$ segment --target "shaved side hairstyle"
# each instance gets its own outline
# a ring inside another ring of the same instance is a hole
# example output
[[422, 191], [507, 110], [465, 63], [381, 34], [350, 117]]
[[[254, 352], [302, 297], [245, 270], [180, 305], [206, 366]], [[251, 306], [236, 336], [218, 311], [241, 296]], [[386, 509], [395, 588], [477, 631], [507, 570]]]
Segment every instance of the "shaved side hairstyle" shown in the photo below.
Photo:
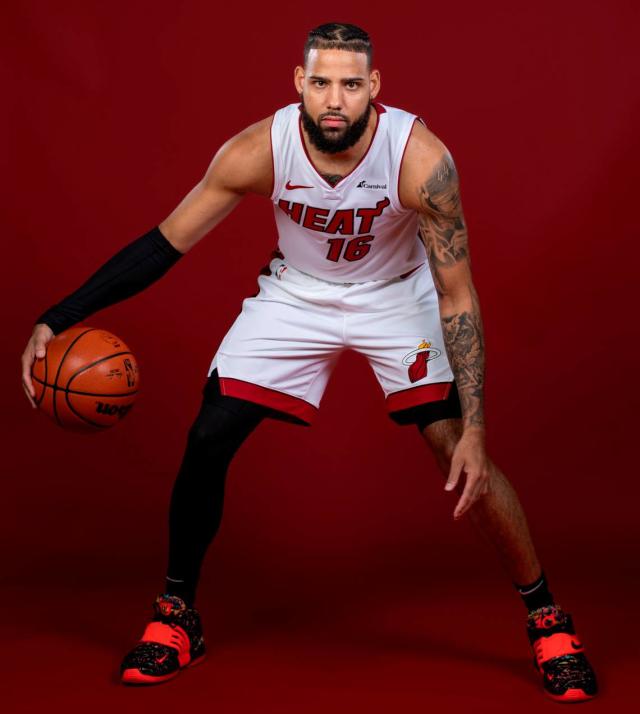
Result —
[[372, 45], [368, 34], [357, 26], [351, 24], [337, 23], [327, 23], [312, 29], [309, 33], [304, 48], [304, 66], [306, 66], [310, 49], [335, 49], [366, 53], [370, 69], [372, 61]]

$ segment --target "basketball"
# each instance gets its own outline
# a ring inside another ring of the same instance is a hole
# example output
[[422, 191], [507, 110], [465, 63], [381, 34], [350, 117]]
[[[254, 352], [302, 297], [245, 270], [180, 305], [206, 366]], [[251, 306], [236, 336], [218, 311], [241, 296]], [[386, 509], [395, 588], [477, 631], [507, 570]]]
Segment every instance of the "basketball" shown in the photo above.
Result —
[[38, 407], [59, 425], [67, 429], [84, 432], [95, 432], [111, 427], [120, 421], [131, 410], [139, 388], [139, 372], [136, 360], [126, 344], [116, 336], [104, 330], [82, 326], [68, 329], [55, 336], [48, 344], [45, 358], [35, 360], [32, 369], [33, 384], [36, 392], [35, 401]]

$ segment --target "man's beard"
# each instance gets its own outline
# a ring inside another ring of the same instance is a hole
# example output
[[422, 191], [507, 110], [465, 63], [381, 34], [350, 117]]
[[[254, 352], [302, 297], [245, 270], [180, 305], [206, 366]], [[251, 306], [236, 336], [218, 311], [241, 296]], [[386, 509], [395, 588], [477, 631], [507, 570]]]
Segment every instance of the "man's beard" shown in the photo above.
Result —
[[[355, 145], [363, 135], [368, 125], [372, 106], [369, 102], [363, 114], [354, 121], [350, 123], [346, 117], [338, 112], [327, 112], [320, 114], [316, 123], [307, 111], [301, 97], [301, 115], [303, 127], [307, 133], [311, 142], [319, 151], [330, 154], [340, 153]], [[330, 116], [336, 116], [346, 120], [346, 129], [340, 137], [332, 130], [323, 130], [320, 125], [322, 119]]]

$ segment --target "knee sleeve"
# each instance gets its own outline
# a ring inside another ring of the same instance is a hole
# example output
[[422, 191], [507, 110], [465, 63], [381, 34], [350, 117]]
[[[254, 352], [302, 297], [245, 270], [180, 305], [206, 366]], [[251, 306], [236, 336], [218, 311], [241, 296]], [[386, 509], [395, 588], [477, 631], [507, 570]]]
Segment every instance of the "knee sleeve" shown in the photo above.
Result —
[[243, 442], [262, 420], [266, 415], [268, 410], [263, 406], [241, 399], [225, 396], [220, 393], [217, 371], [214, 371], [208, 379], [202, 391], [203, 398], [199, 412], [189, 431], [189, 442], [196, 448], [218, 451], [231, 457]]

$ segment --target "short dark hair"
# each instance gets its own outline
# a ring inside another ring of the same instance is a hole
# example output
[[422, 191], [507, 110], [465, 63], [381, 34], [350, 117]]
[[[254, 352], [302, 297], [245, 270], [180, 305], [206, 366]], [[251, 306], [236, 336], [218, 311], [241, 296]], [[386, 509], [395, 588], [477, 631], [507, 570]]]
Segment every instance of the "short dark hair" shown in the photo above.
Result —
[[306, 66], [310, 49], [337, 49], [355, 52], [361, 52], [367, 55], [369, 68], [372, 62], [373, 48], [368, 34], [359, 27], [352, 24], [340, 23], [325, 23], [311, 30], [308, 35], [304, 48], [304, 65]]

